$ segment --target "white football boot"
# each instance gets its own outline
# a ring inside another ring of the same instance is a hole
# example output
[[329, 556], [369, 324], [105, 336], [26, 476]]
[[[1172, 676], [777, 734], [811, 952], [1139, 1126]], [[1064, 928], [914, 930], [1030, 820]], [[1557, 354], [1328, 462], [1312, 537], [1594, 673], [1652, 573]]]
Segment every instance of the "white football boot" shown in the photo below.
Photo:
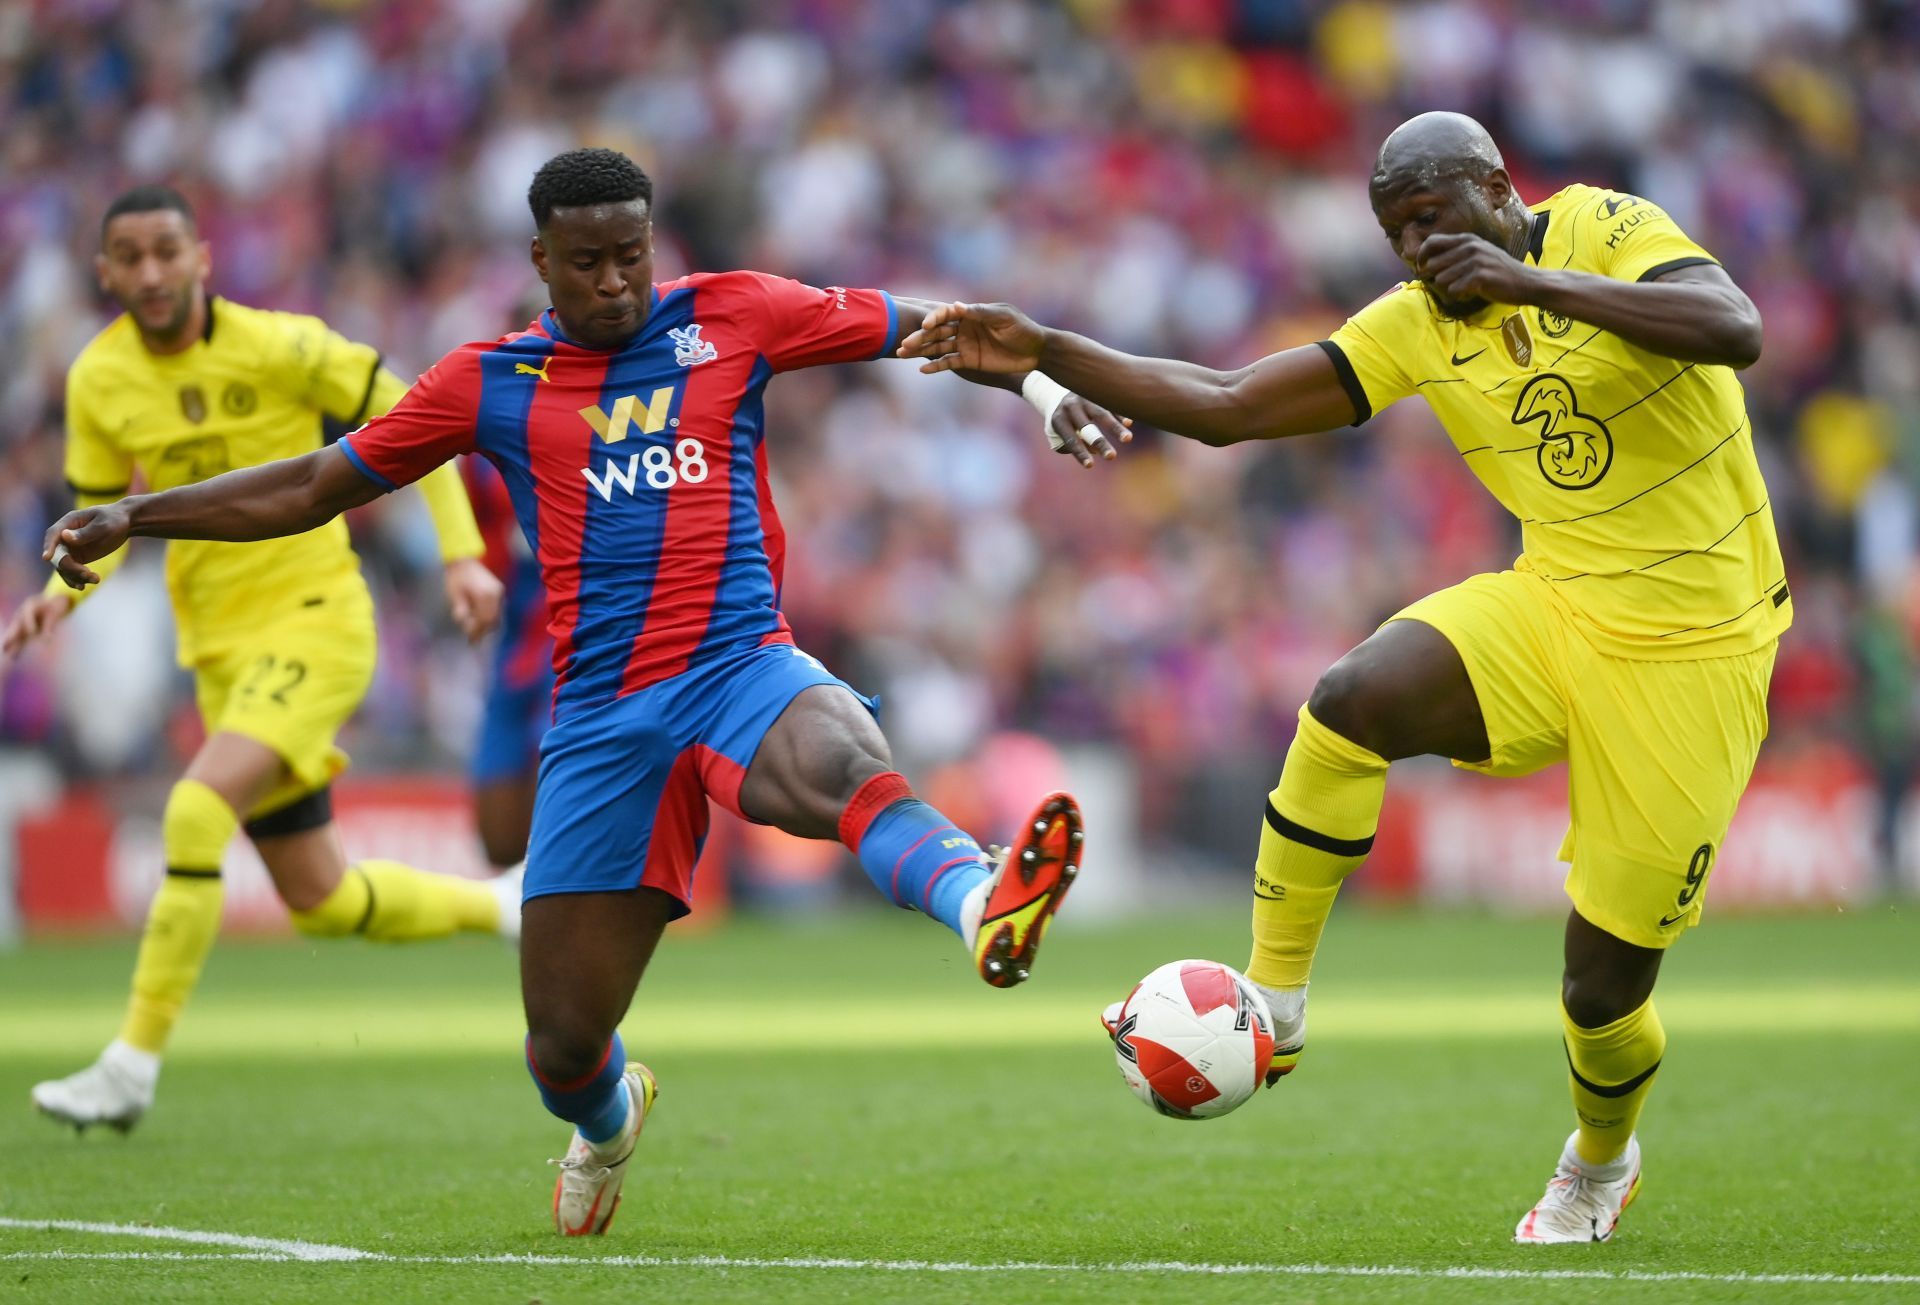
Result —
[[1265, 1077], [1265, 1085], [1271, 1088], [1296, 1067], [1304, 1048], [1306, 1028], [1305, 1008], [1309, 984], [1288, 988], [1272, 988], [1256, 984], [1268, 1006], [1274, 1027], [1274, 1049]]
[[523, 884], [527, 864], [523, 861], [501, 872], [486, 884], [498, 898], [500, 921], [497, 932], [503, 940], [517, 945], [520, 938]]
[[549, 1162], [561, 1168], [554, 1190], [553, 1213], [556, 1229], [564, 1236], [603, 1235], [619, 1205], [625, 1171], [634, 1151], [646, 1117], [658, 1095], [657, 1083], [650, 1069], [637, 1062], [629, 1062], [622, 1082], [633, 1100], [626, 1125], [621, 1134], [597, 1149], [575, 1130], [566, 1158]]
[[1605, 1242], [1611, 1239], [1621, 1215], [1638, 1193], [1641, 1175], [1641, 1151], [1636, 1138], [1631, 1138], [1623, 1156], [1604, 1166], [1589, 1165], [1580, 1159], [1574, 1145], [1577, 1131], [1568, 1140], [1542, 1199], [1519, 1221], [1512, 1240], [1524, 1244], [1547, 1244]]
[[[1274, 1049], [1264, 1077], [1266, 1086], [1272, 1087], [1295, 1068], [1304, 1049], [1306, 985], [1288, 989], [1275, 989], [1256, 984], [1267, 1004], [1274, 1026]], [[1123, 999], [1107, 1005], [1101, 1016], [1102, 1027], [1110, 1038], [1116, 1037], [1122, 1009], [1125, 1003]]]
[[92, 1065], [68, 1077], [37, 1083], [31, 1090], [32, 1103], [43, 1113], [80, 1131], [94, 1124], [104, 1124], [126, 1134], [153, 1104], [160, 1065], [160, 1057], [135, 1049], [116, 1038]]

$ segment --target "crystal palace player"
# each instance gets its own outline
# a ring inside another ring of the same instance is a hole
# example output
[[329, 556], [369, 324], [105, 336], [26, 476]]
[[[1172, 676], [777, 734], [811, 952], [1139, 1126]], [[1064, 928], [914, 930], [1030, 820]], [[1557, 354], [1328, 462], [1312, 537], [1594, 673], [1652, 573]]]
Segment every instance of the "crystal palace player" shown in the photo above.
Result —
[[[558, 678], [554, 724], [544, 745], [525, 885], [521, 963], [529, 1066], [550, 1111], [578, 1126], [555, 1189], [554, 1219], [563, 1234], [603, 1232], [655, 1088], [650, 1072], [628, 1062], [616, 1031], [665, 924], [685, 913], [710, 797], [742, 815], [802, 836], [845, 841], [884, 894], [939, 919], [963, 938], [983, 979], [997, 987], [1020, 983], [1076, 870], [1082, 831], [1074, 800], [1054, 793], [996, 857], [909, 791], [863, 698], [794, 646], [778, 604], [784, 541], [768, 492], [761, 393], [776, 371], [884, 356], [934, 305], [870, 290], [817, 289], [753, 272], [731, 272], [652, 284], [651, 182], [624, 154], [593, 148], [560, 154], [540, 169], [528, 194], [538, 232], [531, 253], [554, 306], [520, 334], [456, 350], [427, 372], [396, 408], [326, 451], [70, 514], [47, 533], [46, 555], [76, 587], [93, 579], [85, 565], [132, 535], [255, 540], [305, 530], [476, 448], [501, 469], [546, 580]], [[1123, 438], [1118, 421], [1074, 397], [1051, 417], [1062, 435], [1093, 426]]]
[[1756, 308], [1712, 258], [1646, 199], [1575, 184], [1531, 208], [1519, 198], [1485, 129], [1462, 115], [1434, 112], [1402, 124], [1380, 148], [1369, 195], [1381, 229], [1415, 277], [1376, 300], [1324, 341], [1285, 351], [1231, 373], [1120, 354], [1081, 337], [1041, 328], [1005, 305], [952, 305], [932, 315], [905, 347], [931, 370], [961, 366], [1017, 372], [1038, 368], [1145, 421], [1213, 445], [1355, 426], [1402, 397], [1423, 394], [1471, 469], [1522, 524], [1525, 550], [1511, 571], [1477, 576], [1411, 605], [1328, 671], [1314, 688], [1266, 811], [1254, 883], [1252, 978], [1268, 991], [1280, 1038], [1273, 1073], [1290, 1071], [1303, 1045], [1308, 970], [1339, 884], [1371, 848], [1390, 760], [1434, 753], [1492, 775], [1519, 775], [1565, 760], [1572, 804], [1562, 1022], [1577, 1122], [1543, 1198], [1514, 1231], [1517, 1242], [1607, 1241], [1639, 1182], [1640, 1149], [1632, 1134], [1666, 1045], [1650, 996], [1665, 948], [1699, 920], [1708, 876], [1766, 731], [1766, 694], [1778, 637], [1791, 620], [1787, 586], [1736, 370], [1758, 358], [1762, 329]]

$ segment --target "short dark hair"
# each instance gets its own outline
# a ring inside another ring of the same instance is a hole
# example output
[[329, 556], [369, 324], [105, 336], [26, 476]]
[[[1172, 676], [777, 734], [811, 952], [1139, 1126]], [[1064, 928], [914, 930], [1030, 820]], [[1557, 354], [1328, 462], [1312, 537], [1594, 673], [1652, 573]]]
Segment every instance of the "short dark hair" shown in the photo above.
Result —
[[642, 200], [651, 208], [653, 187], [649, 176], [625, 154], [611, 149], [594, 147], [569, 150], [550, 159], [536, 172], [528, 193], [528, 200], [537, 228], [545, 229], [554, 209]]
[[178, 191], [170, 186], [155, 183], [138, 186], [119, 195], [107, 208], [101, 222], [101, 237], [104, 242], [107, 225], [116, 217], [127, 214], [160, 211], [174, 211], [180, 213], [190, 227], [197, 225], [193, 210], [187, 199]]

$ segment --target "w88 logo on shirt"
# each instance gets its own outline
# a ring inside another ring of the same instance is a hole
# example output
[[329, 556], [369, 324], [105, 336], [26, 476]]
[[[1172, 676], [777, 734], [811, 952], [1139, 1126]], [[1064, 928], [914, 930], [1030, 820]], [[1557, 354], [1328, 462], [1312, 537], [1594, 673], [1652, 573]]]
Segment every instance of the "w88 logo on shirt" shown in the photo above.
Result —
[[643, 451], [630, 454], [624, 463], [612, 458], [603, 463], [599, 473], [593, 467], [582, 468], [583, 475], [604, 501], [610, 502], [616, 487], [628, 495], [634, 495], [642, 484], [648, 489], [666, 491], [681, 483], [698, 484], [708, 479], [709, 469], [703, 445], [696, 438], [686, 437], [679, 440], [670, 448], [665, 445], [651, 445]]
[[[598, 472], [592, 467], [581, 468], [584, 476], [604, 501], [610, 502], [616, 485], [631, 497], [642, 482], [649, 489], [665, 491], [682, 482], [696, 484], [707, 480], [709, 469], [700, 440], [684, 436], [671, 444], [653, 445], [627, 456], [624, 463], [611, 453]], [[639, 394], [627, 394], [615, 400], [610, 413], [596, 404], [579, 409], [579, 414], [602, 444], [615, 445], [624, 442], [631, 433], [654, 435], [681, 424], [671, 413], [675, 390], [669, 386], [655, 389], [642, 406]]]

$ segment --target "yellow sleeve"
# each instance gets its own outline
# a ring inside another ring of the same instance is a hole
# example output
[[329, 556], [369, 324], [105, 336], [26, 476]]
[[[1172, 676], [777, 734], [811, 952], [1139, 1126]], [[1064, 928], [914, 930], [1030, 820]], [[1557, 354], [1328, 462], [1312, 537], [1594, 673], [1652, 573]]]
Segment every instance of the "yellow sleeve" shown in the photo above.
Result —
[[110, 502], [124, 495], [130, 487], [134, 465], [133, 457], [106, 433], [94, 415], [91, 386], [84, 368], [77, 364], [68, 371], [65, 394], [66, 439], [64, 461], [64, 476], [75, 495], [90, 496], [102, 502]]
[[1425, 329], [1425, 306], [1417, 301], [1423, 292], [1404, 283], [1380, 297], [1352, 317], [1320, 345], [1327, 352], [1356, 409], [1356, 426], [1415, 390], [1415, 383], [1402, 364], [1415, 355], [1419, 333]]
[[[114, 502], [130, 489], [134, 465], [132, 456], [106, 434], [93, 414], [89, 384], [83, 366], [70, 367], [66, 385], [65, 408], [66, 439], [63, 472], [79, 508]], [[68, 596], [75, 606], [100, 586], [75, 591], [54, 573], [42, 592]], [[124, 562], [128, 550], [126, 545], [90, 565], [103, 582]]]
[[272, 312], [273, 337], [263, 364], [283, 392], [353, 427], [365, 421], [370, 403], [383, 373], [380, 354], [370, 346], [346, 339], [317, 318], [300, 314]]
[[416, 483], [434, 523], [443, 563], [483, 556], [485, 550], [473, 511], [456, 463], [449, 460]]
[[411, 385], [385, 366], [377, 366], [356, 425], [386, 414], [404, 397]]
[[[1576, 224], [1572, 268], [1630, 282], [1650, 280], [1680, 267], [1717, 264], [1716, 260], [1688, 236], [1669, 215], [1649, 201], [1629, 194], [1593, 189], [1581, 197], [1571, 217]], [[1560, 220], [1557, 206], [1552, 220]]]
[[[482, 557], [485, 551], [474, 514], [456, 463], [449, 460], [416, 483], [433, 521], [443, 562]], [[407, 392], [409, 385], [385, 366], [378, 366], [375, 372], [359, 422], [383, 415], [392, 409]]]

